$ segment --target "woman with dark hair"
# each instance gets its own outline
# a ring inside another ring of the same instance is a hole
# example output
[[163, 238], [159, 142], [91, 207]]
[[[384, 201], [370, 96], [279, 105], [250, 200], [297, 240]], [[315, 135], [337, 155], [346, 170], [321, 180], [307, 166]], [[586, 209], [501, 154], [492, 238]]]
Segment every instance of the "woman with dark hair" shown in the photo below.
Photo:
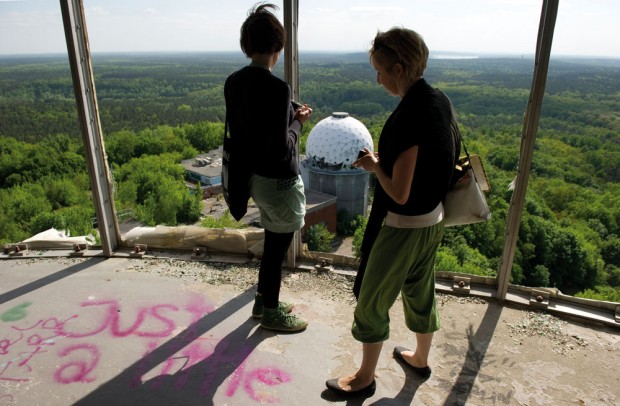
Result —
[[421, 36], [414, 31], [403, 28], [393, 28], [385, 32], [378, 32], [369, 51], [371, 64], [376, 71], [377, 82], [390, 94], [400, 98], [400, 102], [383, 126], [378, 145], [378, 154], [373, 154], [367, 149], [365, 155], [355, 161], [353, 165], [375, 173], [377, 181], [369, 222], [378, 226], [366, 228], [363, 247], [368, 250], [367, 262], [359, 291], [352, 329], [352, 336], [362, 343], [362, 363], [357, 372], [349, 376], [329, 380], [325, 383], [329, 389], [342, 395], [370, 395], [376, 390], [375, 371], [383, 343], [389, 336], [389, 311], [400, 293], [402, 299], [406, 325], [416, 336], [415, 352], [398, 345], [394, 350], [394, 357], [423, 378], [428, 378], [431, 373], [428, 361], [433, 335], [440, 327], [439, 313], [436, 308], [434, 266], [435, 256], [444, 233], [443, 210], [442, 204], [448, 189], [456, 159], [460, 152], [451, 104], [445, 94], [429, 85], [423, 77], [428, 58], [429, 51]]
[[286, 40], [286, 32], [283, 26], [271, 11], [278, 8], [272, 4], [259, 3], [252, 8], [241, 27], [240, 40], [241, 49], [251, 61], [249, 65], [231, 74], [226, 80], [224, 90], [226, 105], [227, 124], [234, 151], [250, 170], [249, 192], [260, 211], [260, 220], [265, 232], [264, 248], [259, 271], [257, 292], [252, 312], [253, 318], [261, 319], [261, 328], [285, 332], [299, 331], [306, 328], [307, 323], [290, 313], [293, 305], [279, 301], [282, 263], [295, 232], [304, 226], [305, 204], [304, 188], [297, 160], [297, 147], [302, 125], [309, 120], [312, 110], [306, 105], [296, 108], [292, 106], [290, 86], [272, 73]]

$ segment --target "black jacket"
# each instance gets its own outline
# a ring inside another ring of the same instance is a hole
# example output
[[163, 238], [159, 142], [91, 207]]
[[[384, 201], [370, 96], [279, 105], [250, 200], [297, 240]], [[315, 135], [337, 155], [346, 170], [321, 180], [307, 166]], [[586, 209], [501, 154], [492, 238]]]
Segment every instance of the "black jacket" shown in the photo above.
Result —
[[268, 178], [285, 179], [297, 176], [300, 172], [296, 157], [298, 141], [302, 126], [298, 120], [294, 120], [294, 111], [291, 104], [291, 93], [288, 84], [274, 75], [266, 68], [249, 65], [230, 75], [226, 80], [224, 90], [228, 130], [233, 141], [235, 152], [239, 154], [252, 173]]
[[366, 265], [374, 242], [382, 226], [388, 211], [406, 215], [419, 215], [429, 213], [444, 199], [449, 187], [456, 160], [460, 153], [460, 136], [450, 101], [444, 93], [430, 86], [424, 79], [420, 79], [411, 88], [385, 123], [380, 138], [378, 148], [381, 167], [388, 176], [392, 176], [393, 165], [400, 154], [416, 144], [419, 148], [417, 161], [409, 199], [403, 206], [394, 202], [377, 182], [372, 206], [361, 246], [361, 259], [353, 289], [354, 295], [358, 297]]

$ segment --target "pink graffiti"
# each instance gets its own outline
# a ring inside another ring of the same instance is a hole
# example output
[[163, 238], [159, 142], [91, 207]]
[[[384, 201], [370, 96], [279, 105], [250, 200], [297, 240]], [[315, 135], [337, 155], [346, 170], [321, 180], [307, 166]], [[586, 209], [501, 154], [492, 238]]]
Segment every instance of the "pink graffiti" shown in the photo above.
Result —
[[54, 345], [54, 339], [58, 337], [58, 334], [46, 335], [45, 337], [37, 333], [33, 333], [24, 340], [25, 335], [24, 332], [39, 327], [45, 330], [55, 330], [57, 326], [63, 323], [54, 318], [38, 321], [33, 325], [26, 328], [20, 328], [13, 326], [11, 328], [19, 333], [19, 337], [13, 341], [6, 339], [0, 340], [0, 355], [8, 355], [10, 347], [21, 341], [25, 341], [24, 344], [32, 351], [21, 351], [17, 353], [18, 357], [3, 364], [4, 368], [0, 372], [0, 380], [24, 382], [30, 380], [27, 378], [17, 378], [4, 375], [9, 367], [25, 368], [27, 372], [31, 372], [32, 368], [29, 363], [35, 355], [47, 352], [43, 347]]
[[227, 397], [232, 397], [235, 393], [242, 382], [244, 389], [250, 398], [261, 403], [275, 403], [279, 401], [279, 398], [267, 394], [263, 392], [257, 392], [252, 385], [257, 381], [265, 385], [270, 386], [280, 385], [291, 381], [291, 376], [285, 372], [275, 368], [258, 368], [245, 373], [244, 368], [245, 361], [233, 374], [232, 378], [226, 393]]
[[19, 337], [12, 341], [9, 339], [4, 339], [0, 340], [0, 355], [8, 355], [10, 347], [21, 341], [25, 344], [30, 351], [21, 351], [17, 353], [18, 357], [5, 363], [0, 373], [0, 380], [4, 381], [23, 382], [27, 382], [29, 378], [18, 378], [6, 376], [5, 373], [9, 367], [21, 368], [25, 368], [27, 372], [31, 372], [32, 368], [29, 363], [35, 355], [47, 352], [43, 347], [54, 345], [54, 339], [60, 335], [56, 334], [44, 336], [34, 333], [25, 339], [26, 335], [24, 332], [39, 327], [45, 330], [53, 330], [59, 325], [63, 323], [54, 318], [44, 320], [40, 320], [30, 327], [22, 328], [11, 326], [11, 328], [19, 333]]
[[0, 355], [4, 355], [8, 354], [9, 347], [22, 340], [24, 336], [24, 334], [20, 332], [20, 337], [14, 341], [11, 342], [9, 339], [6, 339], [0, 340]]
[[[32, 351], [19, 352], [18, 355], [21, 360], [17, 365], [17, 367], [25, 367], [29, 373], [33, 370], [29, 364], [30, 360], [37, 354], [47, 352], [42, 350], [40, 346], [36, 346], [36, 348]], [[4, 364], [4, 368], [0, 372], [0, 380], [9, 381], [16, 381], [21, 382], [28, 381], [28, 378], [15, 378], [3, 376], [6, 370], [13, 364], [15, 360], [11, 360]]]
[[[160, 338], [169, 336], [175, 328], [175, 324], [173, 320], [165, 317], [160, 313], [164, 310], [175, 311], [179, 310], [177, 306], [170, 304], [161, 304], [139, 309], [137, 318], [129, 328], [122, 330], [120, 326], [120, 316], [121, 310], [118, 301], [112, 300], [108, 301], [92, 301], [80, 303], [82, 307], [101, 306], [105, 306], [103, 320], [94, 330], [85, 332], [68, 332], [65, 326], [61, 326], [61, 334], [67, 337], [76, 338], [90, 337], [98, 334], [110, 328], [110, 334], [114, 337], [126, 337], [133, 334], [142, 337], [158, 337]], [[154, 319], [164, 324], [160, 330], [155, 330], [149, 331], [140, 329], [148, 318]]]
[[30, 379], [26, 378], [17, 378], [7, 377], [3, 376], [5, 371], [12, 365], [13, 361], [10, 361], [4, 364], [4, 368], [0, 370], [0, 381], [24, 382], [26, 382]]
[[185, 310], [189, 312], [192, 316], [191, 321], [193, 324], [206, 315], [212, 312], [216, 308], [212, 305], [204, 303], [204, 298], [200, 295], [194, 295], [191, 299], [188, 304], [184, 306]]
[[0, 404], [7, 404], [12, 403], [14, 399], [13, 396], [9, 395], [4, 395], [0, 396]]
[[58, 320], [57, 318], [49, 318], [45, 320], [39, 320], [33, 325], [29, 327], [25, 328], [20, 328], [13, 326], [12, 328], [19, 331], [25, 331], [33, 329], [39, 326], [45, 330], [51, 330], [56, 331], [62, 328], [63, 325], [69, 320], [78, 317], [77, 315], [73, 315], [63, 321]]
[[55, 380], [59, 383], [65, 384], [77, 382], [81, 382], [86, 383], [94, 381], [95, 378], [87, 376], [98, 364], [100, 357], [100, 352], [95, 346], [87, 344], [78, 344], [66, 348], [59, 352], [59, 357], [64, 357], [78, 350], [85, 350], [90, 353], [91, 358], [90, 363], [83, 361], [74, 361], [66, 363], [56, 369], [54, 376]]
[[[160, 377], [167, 376], [173, 376], [176, 372], [176, 379], [173, 386], [177, 389], [183, 388], [189, 377], [187, 370], [201, 361], [207, 358], [213, 354], [213, 349], [204, 347], [201, 342], [208, 339], [199, 338], [200, 341], [193, 342], [186, 347], [182, 349], [180, 353], [168, 358], [163, 364], [160, 373]], [[158, 389], [164, 381], [155, 377], [150, 383], [150, 388], [154, 390]], [[134, 379], [133, 384], [134, 387], [141, 383], [142, 373]], [[151, 342], [150, 346], [151, 350], [155, 349], [156, 344]]]
[[[232, 365], [239, 365], [229, 378], [226, 395], [232, 397], [241, 390], [250, 398], [261, 403], [277, 403], [279, 399], [258, 387], [271, 387], [292, 381], [290, 375], [275, 367], [262, 367], [249, 370], [246, 363], [254, 347], [230, 349], [230, 340], [220, 341], [212, 336], [202, 337], [198, 329], [200, 320], [214, 310], [214, 306], [207, 303], [202, 295], [194, 294], [181, 306], [168, 303], [140, 306], [135, 309], [122, 308], [119, 300], [112, 299], [108, 300], [86, 301], [78, 304], [82, 311], [65, 319], [52, 317], [39, 320], [25, 327], [11, 326], [12, 336], [0, 337], [0, 356], [8, 356], [8, 360], [0, 364], [0, 382], [14, 383], [30, 381], [26, 373], [32, 374], [41, 356], [59, 358], [45, 361], [57, 366], [53, 375], [54, 381], [59, 384], [90, 383], [96, 380], [96, 371], [102, 357], [100, 347], [88, 342], [70, 343], [63, 347], [58, 344], [59, 339], [88, 339], [100, 334], [106, 334], [113, 338], [137, 337], [146, 338], [147, 349], [142, 358], [143, 362], [134, 367], [131, 385], [136, 386], [142, 384], [142, 377], [152, 369], [148, 362], [148, 355], [158, 349], [159, 345], [179, 328], [176, 320], [184, 313], [182, 325], [186, 325], [183, 335], [168, 343], [166, 350], [171, 354], [160, 366], [160, 378], [150, 379], [151, 389], [158, 389], [165, 381], [164, 376], [174, 377], [173, 387], [178, 390], [182, 389], [199, 363], [208, 359], [208, 370], [202, 371], [204, 379], [199, 390], [201, 394], [213, 393], [222, 382], [216, 382], [218, 373]], [[13, 395], [0, 395], [0, 405], [15, 402]], [[19, 324], [30, 322], [23, 320]]]
[[32, 351], [24, 352], [20, 352], [18, 356], [23, 357], [24, 355], [28, 355], [17, 365], [21, 367], [23, 366], [27, 367], [29, 373], [32, 369], [28, 363], [36, 354], [41, 353], [48, 352], [43, 350], [41, 346], [36, 346], [36, 348]]

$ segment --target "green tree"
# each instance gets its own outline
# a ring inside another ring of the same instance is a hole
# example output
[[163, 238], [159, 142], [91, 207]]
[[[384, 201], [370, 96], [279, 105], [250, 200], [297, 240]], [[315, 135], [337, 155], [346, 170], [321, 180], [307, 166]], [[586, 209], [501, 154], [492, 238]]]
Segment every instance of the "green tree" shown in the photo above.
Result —
[[226, 210], [221, 218], [207, 217], [203, 220], [201, 225], [206, 228], [231, 228], [236, 229], [245, 228], [248, 226], [242, 222], [236, 221], [231, 215], [229, 210]]
[[533, 270], [529, 277], [529, 281], [530, 286], [535, 287], [548, 287], [550, 280], [550, 274], [547, 268], [543, 265], [536, 265]]
[[139, 220], [151, 226], [159, 224], [172, 226], [178, 224], [180, 220], [193, 223], [199, 219], [200, 207], [196, 197], [192, 197], [189, 190], [185, 184], [183, 167], [179, 163], [180, 154], [164, 154], [159, 156], [143, 156], [132, 160], [118, 169], [115, 173], [115, 179], [117, 186], [116, 198], [117, 202], [117, 209], [124, 208], [133, 208], [134, 213]]
[[112, 133], [105, 138], [105, 147], [108, 159], [111, 164], [115, 164], [120, 166], [125, 164], [131, 160], [129, 159], [136, 157], [135, 151], [138, 143], [138, 137], [132, 131], [126, 130], [116, 132]]
[[620, 240], [617, 236], [613, 236], [603, 242], [601, 248], [601, 256], [605, 263], [618, 267], [620, 267]]
[[367, 225], [368, 217], [358, 216], [356, 220], [358, 224], [354, 232], [352, 244], [354, 256], [359, 257], [361, 254], [361, 249], [364, 233]]
[[324, 224], [317, 224], [308, 228], [306, 238], [307, 244], [310, 251], [326, 252], [330, 252], [332, 248], [332, 243], [335, 235], [329, 232], [327, 228]]
[[64, 207], [69, 207], [77, 204], [82, 201], [82, 191], [75, 182], [67, 178], [47, 178], [44, 185], [46, 196], [51, 205], [54, 210]]
[[186, 138], [194, 148], [200, 152], [207, 152], [216, 149], [221, 145], [223, 141], [224, 127], [223, 123], [203, 122], [193, 124], [189, 124], [182, 127]]

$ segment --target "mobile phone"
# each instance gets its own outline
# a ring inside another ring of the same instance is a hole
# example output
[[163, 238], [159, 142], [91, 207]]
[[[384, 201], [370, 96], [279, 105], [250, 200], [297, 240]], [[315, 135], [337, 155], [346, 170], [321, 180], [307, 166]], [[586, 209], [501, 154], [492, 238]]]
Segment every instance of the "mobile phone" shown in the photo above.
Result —
[[298, 110], [297, 109], [302, 107], [303, 106], [300, 102], [293, 100], [291, 100], [291, 104], [292, 104], [294, 110]]
[[367, 154], [365, 150], [359, 150], [357, 157], [357, 159], [359, 159], [366, 155]]

